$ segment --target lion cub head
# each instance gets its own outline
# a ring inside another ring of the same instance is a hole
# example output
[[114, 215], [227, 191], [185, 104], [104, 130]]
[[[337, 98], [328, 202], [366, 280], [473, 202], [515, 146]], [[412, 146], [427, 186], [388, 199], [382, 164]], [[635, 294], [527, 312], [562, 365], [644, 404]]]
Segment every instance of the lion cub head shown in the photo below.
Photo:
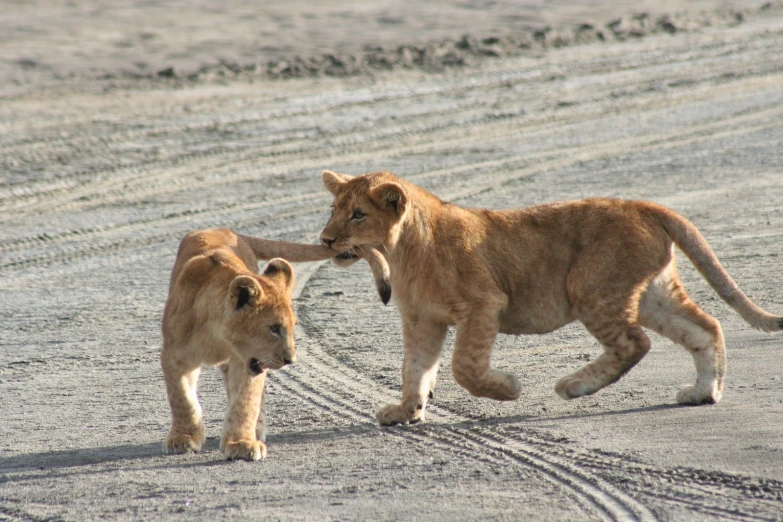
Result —
[[237, 356], [244, 361], [250, 373], [259, 374], [268, 369], [278, 369], [297, 360], [294, 342], [294, 328], [296, 320], [291, 301], [291, 296], [295, 283], [293, 268], [288, 262], [282, 259], [272, 259], [262, 274], [245, 274], [236, 276], [230, 283], [224, 306], [223, 336], [231, 345]]
[[395, 244], [408, 208], [408, 200], [406, 192], [399, 179], [389, 173], [380, 173], [357, 176], [335, 173], [326, 169], [323, 173], [324, 186], [335, 196], [331, 209], [332, 214], [320, 237], [323, 244], [341, 253], [332, 260], [339, 266], [347, 266], [360, 259], [355, 250], [365, 244], [382, 250], [387, 246]]

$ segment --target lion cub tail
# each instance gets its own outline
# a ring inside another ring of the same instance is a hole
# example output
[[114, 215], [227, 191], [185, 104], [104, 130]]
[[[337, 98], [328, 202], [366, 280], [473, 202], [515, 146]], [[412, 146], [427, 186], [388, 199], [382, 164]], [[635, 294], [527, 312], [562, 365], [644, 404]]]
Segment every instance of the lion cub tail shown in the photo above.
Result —
[[783, 316], [777, 316], [769, 313], [759, 307], [748, 298], [722, 266], [705, 239], [692, 223], [672, 210], [661, 207], [659, 217], [663, 226], [676, 245], [682, 250], [705, 279], [721, 298], [728, 304], [747, 322], [756, 329], [767, 332], [783, 331]]
[[257, 259], [262, 260], [269, 260], [277, 257], [285, 259], [290, 262], [300, 262], [319, 261], [329, 259], [335, 256], [338, 252], [321, 245], [312, 245], [264, 239], [241, 235], [237, 234], [251, 248]]
[[376, 290], [384, 305], [388, 304], [392, 294], [390, 279], [390, 270], [387, 262], [384, 256], [377, 249], [370, 247], [364, 247], [362, 250], [362, 255], [369, 264], [376, 283]]

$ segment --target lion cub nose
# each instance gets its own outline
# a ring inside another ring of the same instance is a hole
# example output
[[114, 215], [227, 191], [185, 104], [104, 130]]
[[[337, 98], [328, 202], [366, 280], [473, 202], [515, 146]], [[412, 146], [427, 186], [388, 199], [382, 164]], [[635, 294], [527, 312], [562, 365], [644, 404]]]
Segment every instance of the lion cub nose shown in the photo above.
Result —
[[321, 237], [321, 241], [326, 247], [331, 248], [331, 247], [335, 240], [323, 237]]
[[296, 356], [294, 355], [292, 356], [288, 356], [284, 357], [283, 361], [286, 366], [291, 364], [295, 362], [296, 360]]

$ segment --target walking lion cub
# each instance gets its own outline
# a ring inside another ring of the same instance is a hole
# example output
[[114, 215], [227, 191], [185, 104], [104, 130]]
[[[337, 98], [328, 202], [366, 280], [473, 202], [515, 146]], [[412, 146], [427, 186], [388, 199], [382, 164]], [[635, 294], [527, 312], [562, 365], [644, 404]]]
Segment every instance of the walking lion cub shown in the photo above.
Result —
[[618, 380], [645, 356], [651, 344], [642, 327], [649, 328], [684, 346], [693, 356], [697, 373], [696, 384], [681, 389], [676, 398], [680, 404], [717, 403], [721, 398], [726, 367], [724, 340], [719, 322], [701, 310], [687, 295], [677, 275], [673, 244], [681, 249], [717, 293], [753, 327], [769, 332], [783, 330], [783, 317], [770, 315], [752, 303], [725, 271], [700, 233], [690, 222], [673, 211], [650, 202], [593, 199], [547, 204], [507, 211], [462, 208], [444, 201], [418, 187], [387, 172], [351, 176], [324, 170], [323, 183], [334, 196], [332, 216], [320, 235], [323, 244], [340, 253], [350, 252], [358, 245], [370, 245], [383, 252], [389, 265], [391, 288], [402, 317], [404, 346], [402, 401], [382, 408], [376, 415], [381, 425], [423, 421], [426, 403], [432, 392], [448, 326], [457, 325], [452, 364], [454, 379], [473, 395], [500, 400], [518, 399], [522, 387], [517, 377], [490, 368], [490, 356], [497, 333], [532, 334], [547, 333], [578, 319], [603, 346], [603, 354], [576, 372], [558, 380], [554, 391], [565, 400], [591, 394]]
[[172, 416], [172, 424], [165, 442], [165, 450], [170, 453], [198, 451], [205, 440], [205, 429], [196, 392], [197, 382], [203, 365], [219, 365], [224, 378], [228, 395], [228, 406], [220, 446], [227, 459], [258, 460], [266, 456], [264, 414], [264, 388], [267, 370], [281, 368], [296, 361], [294, 337], [295, 316], [290, 299], [295, 283], [294, 271], [288, 261], [278, 258], [270, 260], [263, 273], [258, 275], [257, 260], [283, 256], [293, 262], [322, 260], [333, 257], [337, 253], [319, 245], [304, 245], [260, 239], [239, 235], [227, 229], [212, 229], [189, 233], [181, 242], [170, 280], [169, 293], [162, 320], [163, 345], [160, 357]]

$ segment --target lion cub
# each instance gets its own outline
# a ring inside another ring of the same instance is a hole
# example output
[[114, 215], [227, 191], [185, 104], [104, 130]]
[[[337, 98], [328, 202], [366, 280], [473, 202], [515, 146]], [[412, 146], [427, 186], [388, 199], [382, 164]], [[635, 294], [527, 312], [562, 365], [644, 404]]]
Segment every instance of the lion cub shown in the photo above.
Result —
[[220, 365], [228, 395], [228, 406], [220, 447], [227, 459], [258, 460], [266, 456], [263, 398], [267, 369], [278, 369], [295, 361], [296, 355], [293, 334], [296, 320], [290, 297], [296, 280], [291, 266], [285, 259], [271, 259], [262, 274], [257, 274], [257, 260], [281, 256], [294, 262], [323, 260], [334, 256], [335, 252], [319, 245], [305, 245], [259, 239], [239, 235], [227, 229], [213, 229], [189, 233], [181, 242], [170, 280], [169, 293], [162, 320], [163, 345], [160, 357], [172, 414], [172, 424], [165, 442], [165, 450], [170, 453], [198, 451], [205, 440], [205, 429], [196, 392], [198, 378], [203, 365]]
[[687, 295], [677, 275], [673, 246], [677, 244], [722, 299], [753, 327], [769, 332], [783, 330], [783, 317], [769, 314], [752, 303], [721, 266], [705, 239], [691, 223], [670, 209], [649, 202], [597, 199], [555, 203], [504, 211], [463, 208], [443, 201], [430, 193], [387, 172], [353, 176], [324, 171], [323, 184], [334, 195], [333, 214], [320, 236], [323, 243], [339, 253], [351, 252], [358, 245], [371, 245], [384, 254], [390, 269], [391, 288], [402, 317], [404, 349], [402, 402], [381, 408], [376, 417], [382, 425], [422, 420], [427, 400], [431, 395], [448, 326], [457, 326], [451, 367], [456, 381], [474, 395], [501, 400], [518, 399], [522, 387], [515, 376], [490, 368], [491, 351], [497, 334], [544, 334], [577, 320], [603, 345], [603, 355], [557, 382], [555, 392], [566, 400], [591, 394], [618, 380], [645, 356], [651, 344], [643, 328], [651, 329], [686, 347], [694, 359], [697, 376], [695, 384], [681, 389], [676, 398], [680, 404], [718, 403], [722, 395], [726, 363], [724, 340], [719, 322], [701, 310]]

